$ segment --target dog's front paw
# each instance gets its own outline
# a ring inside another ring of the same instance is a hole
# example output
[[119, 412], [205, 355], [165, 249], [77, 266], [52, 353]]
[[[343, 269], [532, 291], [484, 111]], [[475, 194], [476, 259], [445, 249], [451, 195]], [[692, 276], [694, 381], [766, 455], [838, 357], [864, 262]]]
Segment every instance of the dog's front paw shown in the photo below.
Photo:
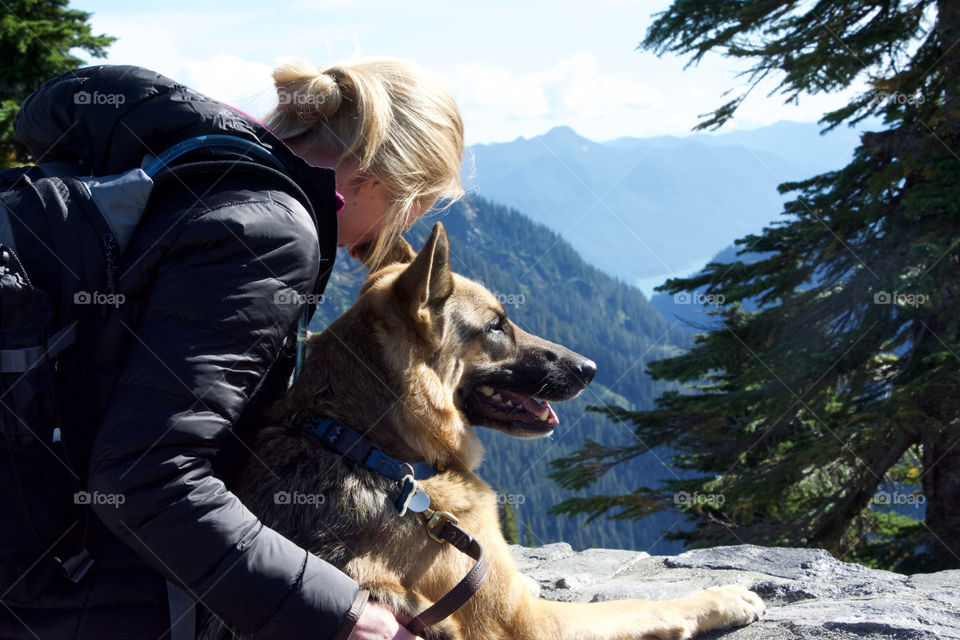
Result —
[[698, 607], [699, 611], [696, 622], [697, 631], [701, 632], [714, 629], [722, 629], [749, 624], [759, 619], [765, 613], [765, 604], [757, 594], [743, 586], [735, 585], [729, 585], [720, 587], [712, 587], [691, 597], [702, 599]]

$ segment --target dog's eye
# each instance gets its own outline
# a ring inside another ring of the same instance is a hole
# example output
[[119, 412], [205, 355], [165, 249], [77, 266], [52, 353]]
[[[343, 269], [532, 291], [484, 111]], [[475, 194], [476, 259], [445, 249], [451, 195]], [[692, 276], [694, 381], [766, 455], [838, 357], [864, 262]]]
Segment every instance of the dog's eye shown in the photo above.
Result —
[[501, 334], [504, 330], [504, 317], [499, 316], [494, 319], [488, 322], [484, 329], [486, 333], [501, 332]]

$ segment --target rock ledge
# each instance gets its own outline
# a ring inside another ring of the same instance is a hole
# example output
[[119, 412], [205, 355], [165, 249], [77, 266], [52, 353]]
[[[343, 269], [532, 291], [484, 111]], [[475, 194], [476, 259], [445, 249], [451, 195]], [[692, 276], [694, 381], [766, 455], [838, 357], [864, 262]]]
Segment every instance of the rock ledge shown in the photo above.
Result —
[[747, 627], [700, 637], [735, 640], [826, 639], [830, 640], [960, 638], [960, 570], [908, 576], [838, 561], [823, 550], [764, 547], [745, 545], [693, 550], [674, 556], [652, 556], [643, 552], [597, 549], [575, 552], [564, 542], [536, 548], [512, 547], [514, 558], [533, 591], [546, 599], [584, 602], [634, 598], [661, 600], [684, 596], [714, 585], [739, 584], [752, 589], [764, 598], [768, 608], [763, 620]]

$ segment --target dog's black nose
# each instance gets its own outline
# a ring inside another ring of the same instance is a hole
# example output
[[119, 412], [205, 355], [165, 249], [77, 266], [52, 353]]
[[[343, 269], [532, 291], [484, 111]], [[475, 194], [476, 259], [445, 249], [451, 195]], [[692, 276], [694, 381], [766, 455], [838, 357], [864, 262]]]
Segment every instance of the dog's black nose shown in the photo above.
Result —
[[576, 373], [585, 384], [590, 382], [593, 379], [597, 372], [597, 367], [595, 362], [589, 359], [584, 359], [579, 362], [575, 368]]

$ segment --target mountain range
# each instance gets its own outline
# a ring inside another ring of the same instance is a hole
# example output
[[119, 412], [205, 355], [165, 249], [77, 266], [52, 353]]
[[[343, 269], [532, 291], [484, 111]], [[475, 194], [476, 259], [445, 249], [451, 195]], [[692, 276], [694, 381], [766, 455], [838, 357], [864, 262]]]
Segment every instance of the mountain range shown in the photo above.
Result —
[[606, 142], [589, 141], [568, 127], [557, 127], [540, 136], [516, 139], [512, 142], [471, 146], [464, 172], [467, 184], [480, 196], [513, 207], [561, 235], [592, 265], [647, 292], [667, 278], [694, 272], [735, 239], [757, 231], [779, 217], [784, 200], [775, 187], [780, 183], [804, 178], [846, 165], [859, 138], [859, 131], [839, 128], [821, 137], [817, 124], [783, 122], [758, 129], [714, 135], [702, 134], [684, 137], [621, 138]]

